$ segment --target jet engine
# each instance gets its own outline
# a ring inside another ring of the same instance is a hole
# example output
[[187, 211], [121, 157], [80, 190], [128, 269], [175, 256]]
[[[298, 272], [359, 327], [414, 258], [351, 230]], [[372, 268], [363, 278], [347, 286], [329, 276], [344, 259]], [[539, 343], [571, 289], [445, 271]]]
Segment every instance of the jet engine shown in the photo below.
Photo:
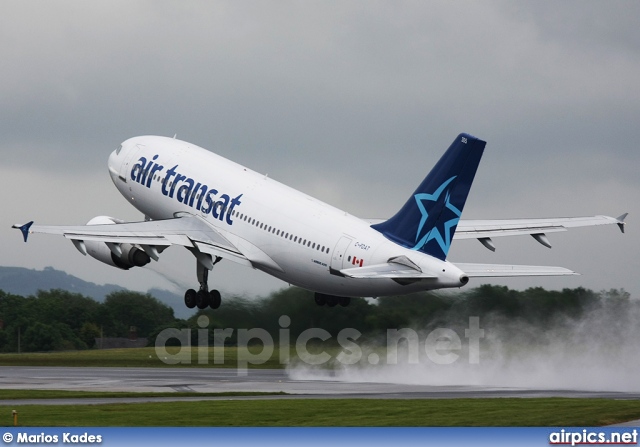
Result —
[[[82, 254], [90, 256], [106, 264], [122, 269], [127, 270], [133, 267], [142, 267], [150, 262], [150, 256], [144, 251], [130, 244], [124, 244], [108, 243], [97, 241], [83, 241], [73, 240], [75, 246]], [[90, 220], [86, 225], [110, 225], [123, 222], [119, 220], [108, 216], [99, 216]]]

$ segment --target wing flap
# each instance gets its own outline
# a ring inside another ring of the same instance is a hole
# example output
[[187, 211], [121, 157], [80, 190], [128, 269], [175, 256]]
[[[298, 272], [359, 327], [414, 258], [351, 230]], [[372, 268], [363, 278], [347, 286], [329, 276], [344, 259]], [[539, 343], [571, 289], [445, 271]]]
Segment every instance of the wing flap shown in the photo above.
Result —
[[463, 271], [468, 277], [510, 277], [533, 276], [555, 276], [578, 275], [578, 273], [562, 267], [546, 266], [510, 265], [488, 264], [461, 263], [454, 264]]
[[211, 245], [210, 244], [194, 242], [194, 244], [200, 252], [212, 255], [212, 256], [221, 257], [225, 259], [230, 260], [242, 265], [249, 267], [253, 267], [253, 264], [243, 254], [238, 251], [234, 250], [230, 250], [223, 247]]
[[[84, 234], [73, 232], [69, 232], [67, 233], [61, 233], [64, 237], [73, 241], [94, 241], [116, 243], [125, 243], [142, 245], [165, 246], [169, 246], [173, 244], [166, 237], [148, 236], [136, 235], [138, 236], [126, 235], [110, 235]], [[43, 233], [56, 234], [45, 231], [40, 231]], [[39, 231], [33, 231], [36, 232], [41, 232]]]
[[162, 220], [109, 224], [73, 226], [50, 226], [32, 225], [28, 230], [29, 234], [35, 233], [56, 234], [65, 236], [69, 239], [102, 241], [103, 242], [155, 245], [177, 245], [192, 246], [191, 240], [234, 248], [233, 245], [217, 231], [202, 219], [194, 216]]
[[13, 226], [22, 230], [26, 240], [28, 234], [37, 233], [62, 235], [76, 244], [80, 241], [96, 241], [111, 244], [118, 244], [127, 243], [144, 247], [177, 245], [192, 248], [196, 248], [205, 253], [223, 257], [245, 265], [251, 264], [247, 258], [237, 247], [200, 217], [194, 216], [186, 216], [163, 220], [78, 226], [43, 226], [37, 225]]

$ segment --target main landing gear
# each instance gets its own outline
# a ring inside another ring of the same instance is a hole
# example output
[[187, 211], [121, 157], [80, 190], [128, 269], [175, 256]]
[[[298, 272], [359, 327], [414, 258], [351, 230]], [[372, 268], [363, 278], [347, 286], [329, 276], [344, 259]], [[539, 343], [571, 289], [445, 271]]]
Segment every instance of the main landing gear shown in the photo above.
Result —
[[220, 308], [221, 302], [221, 293], [217, 290], [208, 291], [200, 290], [196, 292], [194, 289], [188, 289], [185, 293], [184, 300], [187, 307], [191, 309], [197, 306], [200, 309], [204, 309], [208, 306], [214, 309]]
[[314, 296], [314, 300], [318, 306], [324, 306], [325, 304], [329, 307], [334, 307], [339, 304], [343, 307], [347, 307], [351, 301], [349, 297], [340, 297], [318, 293], [316, 292]]
[[[197, 263], [197, 274], [200, 287], [197, 292], [193, 289], [189, 289], [185, 292], [184, 299], [186, 306], [191, 309], [197, 307], [200, 309], [204, 309], [208, 307], [215, 309], [219, 308], [221, 304], [221, 293], [217, 290], [209, 290], [208, 285], [208, 279], [209, 269], [199, 259]], [[214, 262], [209, 263], [211, 268], [223, 258], [219, 257], [216, 257]]]

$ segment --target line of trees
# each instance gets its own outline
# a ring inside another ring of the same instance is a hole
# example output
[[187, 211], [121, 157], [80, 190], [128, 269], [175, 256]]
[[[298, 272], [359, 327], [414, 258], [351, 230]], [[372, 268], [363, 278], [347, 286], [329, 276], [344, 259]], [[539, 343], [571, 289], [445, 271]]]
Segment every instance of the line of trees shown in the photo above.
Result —
[[175, 321], [173, 310], [150, 295], [127, 291], [113, 292], [101, 303], [82, 295], [62, 290], [39, 291], [35, 296], [24, 297], [13, 295], [0, 291], [0, 352], [17, 352], [19, 347], [25, 352], [84, 349], [94, 347], [96, 337], [128, 337], [131, 326], [136, 327], [139, 337], [146, 337], [159, 326], [169, 324]]
[[582, 288], [553, 291], [537, 288], [518, 291], [502, 286], [485, 285], [466, 291], [415, 294], [404, 296], [380, 298], [376, 300], [352, 299], [349, 307], [319, 307], [315, 304], [312, 293], [293, 287], [278, 291], [265, 298], [227, 297], [218, 310], [200, 310], [187, 320], [176, 319], [171, 308], [148, 294], [126, 291], [110, 293], [102, 303], [78, 294], [60, 290], [40, 291], [35, 296], [23, 297], [0, 292], [0, 352], [17, 352], [19, 337], [22, 351], [40, 351], [86, 349], [94, 347], [96, 337], [127, 337], [131, 326], [136, 326], [138, 337], [149, 337], [149, 344], [153, 346], [158, 333], [166, 328], [191, 328], [194, 341], [198, 328], [198, 317], [205, 314], [208, 318], [208, 329], [225, 328], [242, 329], [261, 328], [266, 330], [276, 339], [281, 326], [279, 318], [285, 314], [291, 321], [287, 328], [293, 340], [307, 328], [322, 328], [335, 335], [346, 326], [372, 336], [385, 334], [387, 329], [415, 328], [424, 329], [439, 327], [464, 328], [470, 315], [482, 318], [503, 318], [512, 322], [519, 322], [543, 330], [557, 325], [559, 321], [578, 320], [586, 313], [603, 309], [621, 321], [631, 315], [638, 315], [640, 300], [631, 300], [627, 291], [615, 289], [598, 292]]
[[312, 327], [325, 329], [334, 336], [345, 327], [353, 328], [372, 338], [386, 335], [387, 329], [411, 328], [430, 331], [440, 326], [463, 331], [468, 325], [470, 316], [480, 317], [481, 321], [514, 322], [543, 331], [571, 321], [581, 320], [588, 314], [606, 311], [608, 315], [621, 321], [640, 313], [640, 301], [631, 299], [629, 293], [621, 289], [597, 292], [584, 288], [568, 289], [553, 291], [540, 288], [530, 288], [523, 291], [512, 290], [505, 286], [483, 285], [466, 291], [451, 290], [443, 292], [423, 293], [379, 298], [375, 300], [353, 299], [348, 307], [318, 307], [313, 300], [313, 293], [293, 287], [281, 290], [264, 299], [254, 300], [239, 298], [225, 301], [224, 306], [217, 310], [202, 310], [185, 322], [183, 328], [192, 328], [192, 342], [196, 342], [197, 317], [205, 314], [209, 320], [209, 329], [222, 328], [262, 328], [268, 331], [275, 341], [281, 328], [279, 321], [280, 316], [287, 315], [291, 321], [287, 328], [293, 341], [305, 330]]

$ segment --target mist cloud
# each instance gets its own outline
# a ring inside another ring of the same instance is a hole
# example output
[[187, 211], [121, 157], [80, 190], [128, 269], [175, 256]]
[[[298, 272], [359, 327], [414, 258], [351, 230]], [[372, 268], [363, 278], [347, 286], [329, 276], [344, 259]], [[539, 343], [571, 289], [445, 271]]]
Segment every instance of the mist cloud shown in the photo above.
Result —
[[503, 316], [491, 315], [480, 320], [480, 326], [485, 332], [481, 340], [479, 362], [473, 365], [469, 360], [469, 344], [461, 327], [455, 328], [462, 342], [462, 351], [451, 350], [460, 357], [451, 364], [437, 364], [425, 355], [424, 345], [428, 335], [434, 328], [417, 329], [421, 343], [419, 364], [412, 363], [407, 342], [398, 346], [398, 364], [386, 364], [385, 359], [376, 365], [369, 364], [369, 353], [381, 353], [386, 345], [385, 340], [362, 345], [362, 361], [354, 365], [344, 365], [334, 360], [331, 366], [313, 367], [302, 362], [293, 363], [288, 370], [291, 377], [297, 380], [337, 380], [349, 382], [371, 382], [446, 387], [451, 386], [459, 387], [508, 388], [533, 390], [640, 391], [640, 382], [637, 375], [640, 367], [640, 349], [638, 342], [640, 335], [640, 306], [632, 306], [630, 311], [622, 313], [614, 305], [592, 308], [579, 318], [557, 318], [546, 328], [522, 321], [513, 321]]

